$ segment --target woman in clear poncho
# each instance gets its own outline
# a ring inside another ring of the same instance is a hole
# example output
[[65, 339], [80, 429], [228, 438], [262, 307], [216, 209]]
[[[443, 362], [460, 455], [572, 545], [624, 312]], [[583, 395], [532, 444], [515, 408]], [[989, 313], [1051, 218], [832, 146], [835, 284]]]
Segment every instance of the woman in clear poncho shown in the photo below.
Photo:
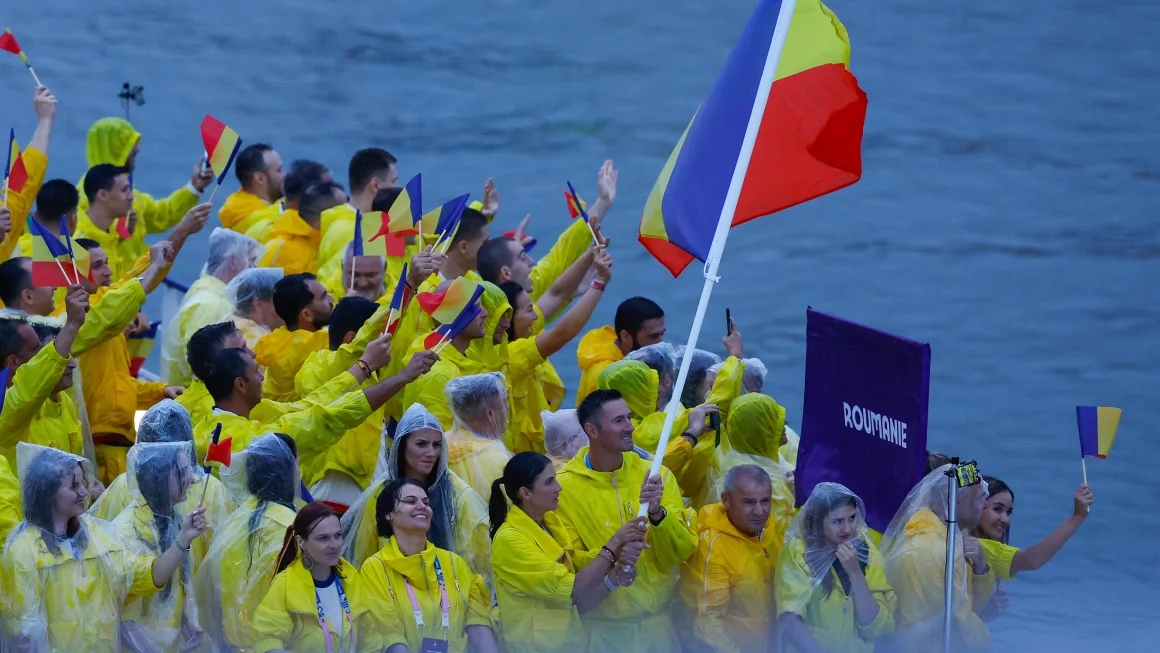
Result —
[[464, 558], [475, 572], [489, 579], [491, 543], [489, 534], [487, 505], [471, 486], [448, 468], [444, 436], [439, 420], [420, 404], [414, 404], [404, 414], [397, 426], [393, 442], [387, 447], [385, 437], [383, 449], [387, 460], [380, 466], [387, 471], [375, 480], [343, 517], [344, 548], [342, 557], [358, 566], [383, 547], [386, 538], [380, 538], [374, 515], [376, 501], [386, 485], [397, 478], [408, 477], [419, 481], [426, 489], [433, 515], [427, 538], [437, 547], [453, 552]]
[[[911, 490], [883, 536], [880, 547], [886, 566], [887, 580], [896, 593], [895, 634], [889, 638], [891, 651], [921, 653], [940, 649], [943, 636], [944, 582], [947, 547], [947, 518], [949, 510], [948, 464], [931, 472]], [[981, 484], [957, 489], [956, 518], [960, 533], [956, 540], [952, 596], [952, 618], [951, 650], [957, 653], [971, 653], [989, 649], [989, 630], [975, 611], [984, 609], [994, 590], [994, 574], [989, 568], [976, 540], [967, 533], [978, 524], [986, 496], [986, 484]]]
[[455, 378], [445, 384], [444, 390], [455, 425], [446, 435], [448, 463], [450, 470], [466, 481], [486, 502], [490, 500], [492, 482], [503, 475], [503, 468], [512, 455], [503, 442], [508, 425], [508, 400], [502, 373], [489, 373]]
[[729, 469], [744, 464], [757, 464], [769, 474], [773, 487], [773, 504], [770, 509], [776, 526], [783, 532], [793, 517], [795, 504], [794, 490], [779, 460], [778, 448], [785, 438], [785, 409], [767, 395], [752, 393], [744, 395], [733, 401], [729, 418], [723, 426], [721, 445], [715, 452], [707, 476], [706, 493], [699, 502], [694, 498], [694, 505], [707, 505], [719, 502], [725, 475]]
[[[192, 502], [196, 507], [204, 475], [194, 462], [193, 442], [171, 443], [137, 443], [127, 453], [127, 475], [130, 493], [136, 500], [113, 521], [113, 528], [134, 555], [153, 558], [167, 549], [177, 537], [181, 523], [181, 506]], [[121, 613], [123, 643], [130, 651], [190, 651], [198, 646], [204, 635], [198, 621], [196, 604], [192, 591], [193, 553], [185, 556], [177, 571], [158, 592], [147, 595], [130, 594]]]
[[9, 535], [0, 562], [3, 570], [5, 641], [7, 649], [38, 651], [121, 651], [120, 628], [122, 605], [129, 594], [147, 595], [159, 591], [177, 571], [193, 541], [205, 526], [198, 511], [184, 517], [181, 528], [168, 549], [158, 557], [135, 555], [115, 532], [111, 524], [83, 513], [96, 472], [86, 459], [54, 449], [21, 443], [16, 448], [25, 520]]
[[202, 626], [215, 646], [229, 649], [250, 648], [256, 640], [252, 627], [254, 613], [271, 586], [286, 531], [295, 518], [297, 493], [300, 483], [297, 449], [293, 439], [283, 434], [266, 434], [254, 439], [243, 451], [233, 455], [230, 466], [220, 468], [222, 479], [232, 497], [241, 499], [240, 507], [231, 514], [217, 532], [214, 542], [194, 580]]
[[554, 468], [558, 471], [583, 448], [589, 446], [589, 439], [579, 422], [576, 409], [563, 409], [555, 412], [547, 411], [541, 411], [541, 417], [544, 427], [544, 441], [548, 456], [552, 460]]
[[840, 484], [824, 482], [817, 485], [787, 531], [785, 542], [777, 561], [775, 588], [779, 638], [785, 651], [839, 653], [873, 653], [876, 640], [893, 631], [895, 596], [887, 581], [883, 558], [873, 543], [865, 524], [865, 506], [860, 498]]
[[[195, 575], [212, 542], [218, 527], [230, 513], [225, 489], [220, 480], [210, 475], [203, 498], [201, 484], [205, 482], [203, 470], [191, 449], [190, 454], [191, 467], [194, 483], [200, 488], [195, 492], [188, 493], [175, 509], [182, 515], [189, 513], [200, 504], [205, 508], [206, 533], [194, 541], [191, 558], [192, 571]], [[193, 443], [193, 431], [188, 411], [174, 400], [166, 399], [151, 407], [142, 417], [137, 433], [137, 445], [157, 443]], [[115, 479], [88, 510], [89, 514], [104, 520], [113, 521], [125, 510], [141, 499], [135, 479], [129, 474], [123, 474]]]
[[248, 346], [253, 349], [261, 337], [284, 325], [273, 306], [273, 290], [275, 285], [284, 275], [282, 268], [249, 268], [238, 274], [226, 287], [226, 298], [234, 309], [225, 319], [234, 323], [245, 339]]
[[[716, 369], [722, 362], [719, 356], [710, 352], [699, 349], [694, 349], [687, 378], [681, 397], [681, 402], [684, 407], [691, 409], [704, 402], [714, 381]], [[674, 350], [674, 363], [677, 369], [682, 365], [685, 349], [683, 345]], [[709, 374], [712, 369], [714, 374]]]

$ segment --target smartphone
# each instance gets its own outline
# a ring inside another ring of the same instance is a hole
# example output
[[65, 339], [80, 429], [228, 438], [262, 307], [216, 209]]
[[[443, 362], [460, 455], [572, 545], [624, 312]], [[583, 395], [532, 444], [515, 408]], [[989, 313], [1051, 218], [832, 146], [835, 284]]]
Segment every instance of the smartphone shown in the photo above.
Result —
[[721, 440], [721, 428], [720, 413], [711, 413], [708, 415], [710, 424], [715, 430], [715, 447], [719, 447]]
[[731, 317], [731, 312], [729, 308], [726, 308], [725, 312], [726, 314], [727, 336], [732, 334], [733, 329], [732, 325], [733, 325]]
[[203, 171], [211, 169], [209, 159], [208, 153], [205, 153], [204, 160], [202, 161], [201, 168]]

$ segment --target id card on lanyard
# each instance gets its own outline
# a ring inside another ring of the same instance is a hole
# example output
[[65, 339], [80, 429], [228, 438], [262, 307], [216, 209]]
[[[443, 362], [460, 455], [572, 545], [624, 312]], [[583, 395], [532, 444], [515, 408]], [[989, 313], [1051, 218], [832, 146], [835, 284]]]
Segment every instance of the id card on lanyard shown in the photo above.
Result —
[[[447, 635], [450, 628], [450, 605], [445, 582], [438, 556], [435, 556], [434, 565], [440, 592], [441, 624], [443, 639], [435, 639], [424, 636], [418, 653], [448, 653]], [[421, 608], [410, 581], [404, 578], [404, 583], [412, 608], [417, 628], [423, 636], [426, 627]]]
[[[336, 576], [334, 581], [339, 600], [343, 610], [350, 636], [348, 649], [349, 653], [354, 653], [356, 640], [353, 621], [348, 600], [346, 596], [340, 579]], [[327, 653], [334, 653], [330, 628], [327, 620], [321, 599], [316, 588], [316, 605], [320, 626], [323, 631]]]

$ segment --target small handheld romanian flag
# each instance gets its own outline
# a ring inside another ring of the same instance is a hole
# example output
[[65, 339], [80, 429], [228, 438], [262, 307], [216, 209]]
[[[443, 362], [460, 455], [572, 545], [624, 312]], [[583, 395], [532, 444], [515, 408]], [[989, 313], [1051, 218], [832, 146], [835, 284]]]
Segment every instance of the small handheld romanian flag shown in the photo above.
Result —
[[230, 467], [232, 448], [232, 436], [219, 441], [223, 425], [219, 422], [212, 435], [211, 442], [208, 447], [204, 462], [207, 474], [210, 472], [209, 462], [216, 462], [226, 467]]
[[471, 303], [477, 302], [483, 291], [482, 285], [465, 277], [458, 277], [442, 293], [422, 293], [418, 295], [418, 300], [423, 311], [429, 314], [436, 322], [446, 325], [452, 323], [459, 314]]
[[18, 143], [15, 138], [14, 129], [10, 129], [10, 137], [5, 167], [4, 182], [8, 192], [20, 193], [27, 181], [28, 176]]
[[443, 204], [422, 217], [422, 227], [424, 235], [434, 235], [438, 240], [445, 237], [449, 239], [453, 238], [463, 212], [467, 206], [470, 195], [464, 194]]
[[566, 199], [570, 217], [574, 219], [582, 214], [588, 205], [577, 195], [569, 182], [569, 190], [565, 190], [561, 189]]
[[1118, 425], [1122, 412], [1120, 408], [1101, 406], [1077, 406], [1076, 410], [1082, 457], [1093, 456], [1104, 460], [1109, 453], [1115, 438]]
[[151, 323], [150, 328], [142, 332], [127, 336], [127, 344], [130, 357], [130, 373], [133, 377], [137, 377], [138, 373], [154, 347], [161, 321]]
[[67, 247], [50, 231], [34, 218], [29, 218], [30, 228], [33, 243], [32, 252], [32, 282], [35, 287], [65, 287], [77, 282], [66, 274], [63, 264], [68, 263], [71, 269], [72, 262]]
[[389, 232], [400, 235], [414, 235], [418, 233], [415, 225], [419, 223], [422, 217], [422, 184], [421, 173], [414, 176], [404, 187], [391, 206], [388, 212]]
[[201, 124], [201, 133], [205, 150], [209, 157], [209, 163], [217, 178], [216, 182], [219, 186], [224, 180], [229, 168], [240, 149], [242, 141], [236, 132], [212, 116], [206, 115]]
[[393, 335], [395, 334], [401, 321], [403, 309], [408, 302], [411, 292], [407, 284], [407, 273], [409, 263], [404, 262], [392, 299], [389, 305], [389, 310], [388, 321], [385, 328], [385, 333]]
[[379, 211], [375, 211], [364, 214], [360, 211], [356, 211], [355, 227], [352, 245], [352, 256], [378, 256], [387, 257], [387, 247], [386, 236], [388, 235], [383, 213]]

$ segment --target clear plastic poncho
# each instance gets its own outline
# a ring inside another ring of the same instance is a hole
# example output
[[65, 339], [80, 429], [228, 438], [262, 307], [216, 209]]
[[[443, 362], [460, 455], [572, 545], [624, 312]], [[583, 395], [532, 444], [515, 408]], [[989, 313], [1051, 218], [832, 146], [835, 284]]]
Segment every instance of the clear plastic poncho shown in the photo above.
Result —
[[221, 478], [231, 497], [238, 499], [240, 505], [218, 529], [208, 553], [196, 575], [194, 583], [202, 626], [215, 646], [231, 650], [251, 646], [255, 639], [251, 627], [254, 613], [267, 592], [273, 579], [287, 529], [293, 522], [300, 481], [298, 460], [284, 441], [273, 433], [254, 438], [243, 451], [233, 455], [230, 467], [221, 467]]
[[[134, 445], [128, 452], [126, 477], [134, 503], [113, 521], [114, 529], [134, 554], [150, 558], [159, 556], [176, 541], [185, 515], [197, 507], [205, 475], [196, 463], [193, 441], [179, 442], [143, 442]], [[164, 651], [188, 651], [197, 646], [204, 634], [198, 622], [197, 608], [192, 587], [194, 568], [194, 553], [190, 550], [178, 571], [159, 591], [147, 596], [131, 595], [125, 603], [122, 616], [122, 636], [130, 650], [154, 650], [153, 645]]]
[[664, 410], [672, 396], [673, 387], [677, 374], [676, 362], [677, 358], [675, 350], [671, 344], [662, 342], [641, 348], [628, 354], [624, 359], [640, 361], [658, 373], [658, 392], [659, 398], [657, 406], [653, 412]]
[[[694, 408], [702, 404], [712, 387], [716, 372], [723, 363], [721, 358], [715, 354], [701, 349], [694, 349], [687, 379], [681, 397], [681, 401], [685, 408]], [[674, 364], [677, 371], [683, 363], [685, 348], [682, 344], [674, 350]]]
[[252, 309], [254, 300], [272, 300], [274, 285], [285, 276], [282, 268], [260, 267], [245, 269], [226, 285], [226, 298], [235, 308], [235, 314], [242, 317], [248, 317]]
[[541, 412], [541, 417], [544, 427], [544, 443], [547, 454], [558, 468], [563, 464], [572, 459], [579, 450], [589, 445], [589, 439], [579, 422], [576, 409], [562, 409], [555, 412], [545, 410]]
[[508, 399], [502, 374], [493, 372], [454, 378], [445, 384], [444, 391], [449, 409], [453, 417], [453, 428], [445, 435], [449, 468], [478, 492], [485, 501], [490, 500], [492, 482], [503, 475], [504, 467], [512, 455], [503, 442], [508, 424]]
[[[874, 544], [865, 521], [865, 505], [860, 498], [843, 485], [824, 481], [817, 485], [786, 532], [784, 544], [778, 559], [775, 586], [776, 604], [780, 615], [791, 613], [798, 615], [824, 650], [854, 650], [847, 640], [872, 640], [890, 629], [894, 600], [893, 594], [886, 583], [883, 558]], [[879, 605], [879, 614], [872, 623], [863, 628], [853, 621], [854, 609], [849, 600], [852, 588], [849, 574], [835, 555], [843, 535], [857, 553], [859, 565], [875, 600]], [[855, 507], [855, 524], [847, 530], [826, 535], [831, 512], [845, 507]]]
[[207, 260], [201, 272], [202, 275], [212, 275], [220, 278], [236, 276], [241, 271], [254, 266], [265, 253], [265, 248], [255, 240], [240, 233], [220, 227], [215, 227], [209, 236]]
[[[911, 490], [882, 537], [880, 548], [885, 562], [887, 577], [897, 596], [896, 629], [891, 650], [908, 651], [936, 650], [941, 646], [943, 631], [945, 572], [948, 528], [945, 521], [949, 508], [949, 481], [946, 474], [951, 465], [944, 465], [931, 472]], [[957, 489], [957, 516], [959, 534], [956, 538], [952, 604], [954, 613], [952, 639], [952, 651], [983, 651], [989, 644], [989, 631], [974, 611], [975, 601], [981, 610], [994, 586], [992, 574], [974, 575], [964, 555], [962, 539], [977, 522], [985, 503], [986, 483]]]
[[[95, 483], [96, 472], [88, 460], [62, 451], [21, 442], [16, 446], [24, 519], [9, 535], [0, 563], [3, 569], [3, 611], [6, 647], [15, 650], [50, 651], [121, 651], [120, 625], [122, 604], [131, 592], [146, 594], [155, 590], [152, 579], [152, 557], [140, 557], [128, 549], [109, 523], [86, 514], [68, 518], [66, 535], [54, 534], [55, 516], [82, 511], [87, 498], [82, 489]], [[77, 497], [79, 505], [58, 504]]]
[[[445, 439], [432, 478], [425, 483], [433, 515], [427, 538], [435, 546], [456, 553], [465, 559], [474, 572], [490, 579], [490, 538], [487, 506], [478, 493], [462, 479], [448, 469]], [[381, 450], [387, 456], [380, 466], [387, 472], [375, 478], [367, 489], [342, 517], [344, 540], [343, 557], [357, 567], [384, 547], [387, 538], [380, 538], [376, 518], [376, 502], [385, 486], [403, 473], [405, 449], [409, 436], [421, 430], [430, 430], [442, 433], [442, 425], [422, 404], [413, 404], [403, 415], [396, 428], [394, 441], [388, 446], [385, 433]]]
[[[764, 363], [759, 358], [743, 358], [741, 362], [744, 364], [744, 369], [742, 381], [742, 394], [754, 393], [758, 393], [763, 390], [764, 384], [768, 371]], [[723, 362], [716, 364], [709, 368], [708, 373], [710, 380], [710, 385], [722, 366]]]

